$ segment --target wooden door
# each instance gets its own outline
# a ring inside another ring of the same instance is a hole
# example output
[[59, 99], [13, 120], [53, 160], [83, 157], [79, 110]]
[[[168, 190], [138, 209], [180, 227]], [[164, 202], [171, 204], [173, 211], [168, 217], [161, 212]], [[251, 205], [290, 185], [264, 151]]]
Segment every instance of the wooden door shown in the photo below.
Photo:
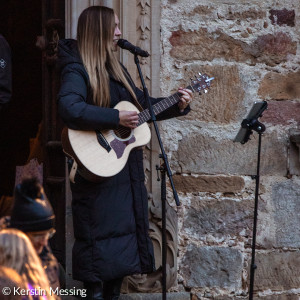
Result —
[[43, 143], [44, 147], [43, 151], [44, 163], [44, 187], [47, 195], [53, 207], [56, 218], [56, 233], [50, 242], [52, 251], [64, 268], [66, 263], [65, 226], [65, 186], [66, 182], [65, 177], [65, 157], [62, 150], [60, 136], [63, 124], [58, 115], [57, 110], [57, 94], [59, 89], [60, 81], [59, 74], [55, 65], [57, 54], [57, 43], [59, 38], [64, 38], [65, 6], [65, 1], [57, 0], [44, 0], [42, 10], [43, 34], [41, 41], [43, 53], [42, 74], [43, 90]]

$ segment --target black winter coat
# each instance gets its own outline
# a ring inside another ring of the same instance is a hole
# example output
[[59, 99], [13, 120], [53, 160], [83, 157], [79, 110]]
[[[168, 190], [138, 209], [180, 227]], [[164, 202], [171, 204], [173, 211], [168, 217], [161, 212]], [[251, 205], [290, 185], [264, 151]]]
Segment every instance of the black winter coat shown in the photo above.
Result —
[[[93, 183], [86, 180], [76, 173], [75, 184], [71, 183], [72, 195], [72, 203], [75, 243], [73, 249], [73, 278], [81, 281], [94, 283], [123, 277], [129, 275], [140, 273], [149, 273], [155, 270], [153, 247], [149, 234], [147, 193], [144, 183], [145, 178], [143, 168], [143, 155], [142, 148], [131, 150], [127, 163], [120, 173], [99, 183]], [[59, 113], [65, 123], [68, 127], [76, 130], [115, 129], [119, 124], [119, 112], [113, 108], [118, 102], [124, 100], [133, 101], [131, 96], [121, 83], [110, 77], [111, 108], [98, 107], [88, 102], [91, 97], [89, 90], [89, 78], [78, 53], [76, 41], [72, 40], [60, 40], [59, 45], [59, 64], [62, 69], [61, 74], [62, 78], [61, 87], [58, 97], [58, 103]], [[159, 115], [158, 120], [186, 114], [189, 108], [180, 114], [177, 104]], [[134, 87], [138, 100], [143, 107], [147, 107], [142, 91]], [[155, 104], [159, 99], [150, 98]]]
[[11, 56], [11, 50], [9, 45], [3, 36], [0, 33], [0, 107], [10, 101], [12, 92], [12, 75]]

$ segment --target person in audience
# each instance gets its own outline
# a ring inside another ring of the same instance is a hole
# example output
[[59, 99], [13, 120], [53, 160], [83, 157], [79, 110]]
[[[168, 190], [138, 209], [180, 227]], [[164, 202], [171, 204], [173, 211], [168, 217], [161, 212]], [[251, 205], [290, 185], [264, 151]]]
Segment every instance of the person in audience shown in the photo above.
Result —
[[14, 269], [3, 266], [0, 266], [0, 300], [24, 300], [26, 299], [17, 293], [13, 293], [14, 289], [22, 289], [26, 288], [24, 283], [21, 277], [20, 276]]
[[18, 229], [22, 231], [27, 235], [40, 258], [49, 280], [50, 285], [53, 289], [64, 286], [64, 271], [53, 254], [48, 244], [49, 239], [54, 235], [55, 231], [55, 216], [52, 208], [41, 185], [35, 177], [30, 177], [22, 180], [21, 184], [16, 186], [14, 194], [14, 202], [11, 215], [10, 217], [5, 217], [3, 221], [2, 228], [10, 227]]
[[51, 293], [48, 279], [40, 260], [28, 237], [22, 231], [11, 228], [0, 231], [0, 265], [14, 269], [21, 277], [25, 285], [25, 296], [31, 296], [35, 300], [43, 300], [47, 299], [50, 300], [55, 299]]

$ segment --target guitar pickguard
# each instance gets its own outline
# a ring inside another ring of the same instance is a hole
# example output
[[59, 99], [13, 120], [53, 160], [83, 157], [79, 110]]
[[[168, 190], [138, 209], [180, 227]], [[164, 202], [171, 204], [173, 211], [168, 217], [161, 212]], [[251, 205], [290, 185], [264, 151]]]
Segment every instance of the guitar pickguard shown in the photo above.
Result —
[[134, 143], [136, 140], [135, 136], [133, 134], [132, 136], [129, 140], [125, 141], [121, 141], [121, 140], [115, 138], [114, 140], [110, 142], [110, 145], [115, 152], [117, 156], [118, 159], [122, 157], [123, 154], [126, 147], [130, 144]]

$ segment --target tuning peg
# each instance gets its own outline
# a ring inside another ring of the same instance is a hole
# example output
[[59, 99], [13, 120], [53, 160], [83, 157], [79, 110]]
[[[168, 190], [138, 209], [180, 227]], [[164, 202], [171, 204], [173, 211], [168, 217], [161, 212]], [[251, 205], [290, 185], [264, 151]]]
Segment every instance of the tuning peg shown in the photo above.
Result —
[[208, 91], [207, 89], [204, 89], [204, 92], [205, 94], [209, 92]]
[[199, 72], [198, 74], [201, 76], [203, 75]]
[[215, 79], [213, 78], [215, 77], [210, 77], [212, 78], [208, 78], [204, 81], [208, 83], [209, 82]]

